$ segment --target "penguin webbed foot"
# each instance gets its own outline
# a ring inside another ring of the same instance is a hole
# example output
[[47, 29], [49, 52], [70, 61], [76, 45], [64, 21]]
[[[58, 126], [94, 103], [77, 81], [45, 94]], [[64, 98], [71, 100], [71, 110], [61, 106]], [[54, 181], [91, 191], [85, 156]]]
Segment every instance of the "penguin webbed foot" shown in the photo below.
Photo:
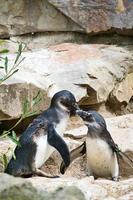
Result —
[[117, 176], [113, 176], [115, 177], [112, 177], [112, 181], [118, 182], [120, 179], [121, 178]]

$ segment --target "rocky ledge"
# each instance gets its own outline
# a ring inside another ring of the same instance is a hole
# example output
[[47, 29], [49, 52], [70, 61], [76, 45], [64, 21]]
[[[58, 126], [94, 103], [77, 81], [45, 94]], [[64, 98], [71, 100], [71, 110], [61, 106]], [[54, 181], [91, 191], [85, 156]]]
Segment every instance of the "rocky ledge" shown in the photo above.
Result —
[[48, 178], [40, 177], [35, 177], [27, 179], [17, 178], [15, 178], [6, 174], [1, 174], [0, 177], [0, 200], [25, 200], [23, 199], [32, 200], [62, 200], [62, 198], [65, 200], [71, 199], [72, 200], [132, 200], [133, 198], [133, 178], [127, 179], [129, 180], [124, 180], [117, 182], [109, 181], [111, 180], [99, 179], [94, 181], [93, 177], [86, 177], [81, 179], [69, 177], [64, 177], [52, 179]]

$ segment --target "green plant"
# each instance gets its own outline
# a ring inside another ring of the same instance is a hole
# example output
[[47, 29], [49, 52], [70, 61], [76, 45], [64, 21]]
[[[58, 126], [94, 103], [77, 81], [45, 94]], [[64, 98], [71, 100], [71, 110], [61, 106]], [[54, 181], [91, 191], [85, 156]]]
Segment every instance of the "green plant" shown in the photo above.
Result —
[[[17, 42], [18, 44], [18, 49], [16, 53], [16, 56], [13, 62], [13, 64], [9, 66], [9, 59], [6, 54], [6, 56], [5, 56], [2, 54], [8, 53], [9, 51], [8, 49], [4, 49], [0, 51], [0, 55], [1, 54], [3, 55], [2, 56], [0, 56], [0, 70], [2, 71], [0, 81], [0, 85], [5, 81], [15, 74], [19, 69], [18, 68], [22, 62], [25, 58], [26, 57], [20, 57], [22, 56], [22, 52], [23, 52], [26, 46], [24, 43], [21, 43]], [[7, 131], [1, 134], [5, 136], [9, 134], [13, 136], [10, 136], [14, 142], [18, 143], [18, 141], [15, 133], [12, 128], [11, 130]], [[0, 40], [0, 45], [1, 45], [6, 42], [4, 40]]]
[[15, 124], [12, 128], [6, 131], [3, 131], [2, 136], [1, 134], [0, 138], [5, 138], [3, 137], [9, 136], [12, 141], [16, 143], [18, 145], [19, 145], [18, 140], [16, 136], [16, 134], [13, 129], [20, 124], [22, 120], [28, 117], [30, 117], [39, 113], [35, 110], [34, 109], [35, 105], [38, 105], [42, 99], [41, 97], [41, 93], [39, 90], [37, 94], [34, 98], [33, 96], [33, 99], [30, 101], [29, 102], [26, 98], [23, 104], [22, 113], [20, 118]]
[[[0, 80], [0, 85], [5, 81], [8, 79], [19, 70], [18, 68], [22, 62], [25, 58], [26, 57], [21, 57], [22, 53], [24, 50], [26, 46], [24, 43], [19, 43], [18, 41], [18, 49], [16, 53], [16, 56], [14, 60], [12, 65], [10, 67], [9, 64], [9, 58], [6, 56], [0, 56], [0, 62], [1, 60], [0, 66], [0, 70], [1, 68], [2, 72]], [[5, 49], [1, 51], [0, 52], [1, 53], [3, 54], [9, 52], [7, 51], [9, 50]]]
[[[19, 69], [18, 67], [19, 67], [22, 62], [25, 58], [26, 57], [22, 57], [22, 53], [24, 50], [26, 46], [24, 43], [19, 43], [18, 41], [18, 49], [16, 53], [16, 57], [15, 58], [12, 65], [9, 65], [9, 60], [8, 56], [3, 56], [3, 55], [4, 54], [10, 52], [6, 49], [4, 49], [0, 51], [0, 54], [2, 54], [0, 57], [0, 68], [1, 72], [0, 85], [5, 81], [15, 74]], [[34, 106], [38, 104], [41, 100], [41, 95], [40, 90], [34, 98], [33, 98], [31, 102], [26, 99], [23, 104], [22, 113], [21, 117], [20, 118], [14, 125], [11, 129], [2, 132], [0, 139], [7, 137], [9, 137], [16, 145], [20, 146], [19, 140], [14, 130], [14, 129], [17, 125], [21, 123], [22, 120], [33, 115], [38, 114], [37, 111], [34, 110]], [[5, 168], [7, 164], [7, 154], [10, 149], [10, 146], [8, 150], [5, 154], [0, 155], [0, 159], [2, 162], [2, 164]], [[0, 46], [3, 41], [1, 39], [0, 41]], [[13, 153], [14, 157], [16, 156]]]
[[[19, 142], [19, 139], [16, 134], [14, 130], [13, 130], [17, 125], [21, 123], [22, 120], [28, 117], [32, 116], [36, 114], [37, 114], [39, 113], [35, 110], [34, 109], [35, 105], [38, 105], [42, 99], [41, 97], [41, 93], [39, 90], [37, 94], [35, 97], [33, 97], [32, 101], [29, 101], [26, 99], [23, 104], [22, 114], [20, 118], [14, 125], [12, 128], [6, 131], [3, 131], [2, 136], [1, 134], [0, 139], [7, 137], [9, 137], [17, 146], [21, 146]], [[1, 162], [2, 160], [2, 166], [3, 164], [4, 168], [6, 168], [8, 161], [8, 159], [6, 155], [7, 155], [10, 150], [11, 152], [10, 146], [8, 150], [4, 155], [3, 153], [0, 157]], [[15, 159], [15, 156], [13, 152], [12, 152], [14, 157]]]

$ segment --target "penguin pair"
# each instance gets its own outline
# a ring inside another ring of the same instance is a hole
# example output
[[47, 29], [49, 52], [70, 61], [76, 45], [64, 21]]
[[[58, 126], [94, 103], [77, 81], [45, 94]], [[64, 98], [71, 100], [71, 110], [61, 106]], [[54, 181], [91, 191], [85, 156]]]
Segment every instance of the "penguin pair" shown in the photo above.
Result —
[[[107, 129], [106, 123], [104, 119], [98, 112], [94, 111], [90, 111], [88, 112], [80, 110], [75, 111], [83, 120], [88, 129], [86, 139], [86, 141], [78, 147], [70, 152], [70, 158], [71, 162], [75, 159], [85, 154], [86, 152], [87, 162], [87, 175], [89, 176], [93, 175], [95, 177], [93, 178], [104, 177], [111, 177], [113, 181], [117, 181], [119, 176], [119, 168], [118, 157], [122, 158], [129, 166], [133, 168], [133, 162], [127, 155], [123, 153], [115, 143]], [[62, 161], [60, 168], [61, 173], [64, 174], [67, 168], [66, 167]]]
[[6, 167], [5, 172], [14, 176], [29, 177], [33, 175], [38, 175], [48, 177], [54, 177], [48, 174], [47, 174], [40, 170], [41, 167], [50, 156], [55, 148], [59, 152], [63, 160], [64, 164], [67, 169], [70, 163], [70, 156], [68, 148], [65, 142], [62, 137], [64, 131], [67, 125], [68, 120], [71, 115], [75, 115], [78, 108], [74, 95], [70, 91], [64, 90], [55, 94], [52, 99], [50, 107], [46, 110], [31, 123], [22, 135], [19, 140], [21, 146], [17, 146], [14, 152], [15, 158], [13, 156]]

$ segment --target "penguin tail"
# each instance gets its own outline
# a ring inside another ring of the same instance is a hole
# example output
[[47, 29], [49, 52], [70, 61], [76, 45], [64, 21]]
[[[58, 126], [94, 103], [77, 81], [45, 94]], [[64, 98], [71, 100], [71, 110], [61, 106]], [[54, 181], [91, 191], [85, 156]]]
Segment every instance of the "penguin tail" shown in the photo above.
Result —
[[133, 160], [130, 158], [124, 153], [120, 150], [118, 152], [119, 157], [125, 161], [125, 163], [127, 163], [133, 170]]

